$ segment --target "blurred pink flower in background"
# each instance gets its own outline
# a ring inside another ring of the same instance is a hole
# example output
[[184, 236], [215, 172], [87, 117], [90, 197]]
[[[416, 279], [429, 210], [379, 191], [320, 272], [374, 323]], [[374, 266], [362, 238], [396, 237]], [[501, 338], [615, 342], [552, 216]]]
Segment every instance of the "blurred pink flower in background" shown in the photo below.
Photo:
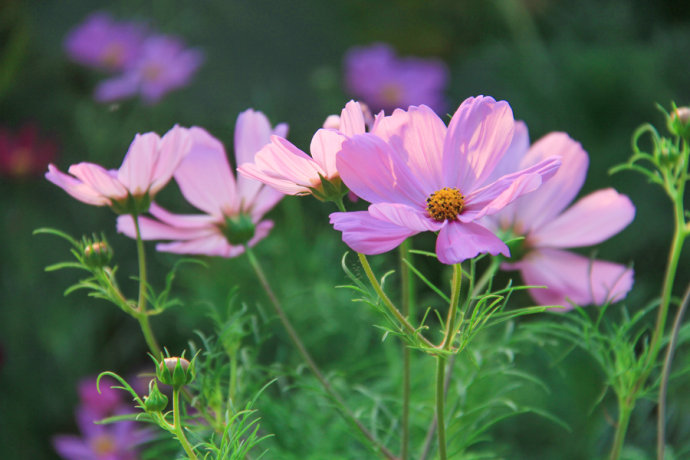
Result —
[[96, 12], [88, 16], [85, 21], [69, 32], [64, 42], [64, 48], [70, 59], [83, 65], [113, 72], [123, 70], [131, 65], [141, 53], [141, 47], [146, 33], [145, 29], [141, 24], [125, 21], [115, 21], [107, 12]]
[[27, 123], [20, 128], [16, 134], [5, 127], [0, 127], [0, 175], [15, 178], [22, 178], [42, 175], [50, 161], [54, 161], [57, 150], [57, 143], [51, 139], [39, 139], [39, 129], [35, 124]]
[[101, 82], [95, 89], [94, 98], [100, 102], [112, 102], [139, 95], [146, 104], [155, 104], [169, 92], [188, 85], [203, 62], [203, 54], [198, 50], [188, 48], [182, 39], [178, 37], [153, 33], [136, 23], [124, 21], [119, 22], [114, 20], [104, 11], [93, 14], [67, 35], [64, 45], [66, 52], [71, 59], [86, 66], [98, 68], [112, 73], [117, 72], [113, 77]]
[[310, 195], [313, 190], [322, 191], [322, 178], [330, 182], [341, 183], [336, 166], [336, 156], [347, 136], [364, 133], [366, 128], [363, 112], [358, 102], [350, 101], [342, 111], [337, 123], [339, 130], [331, 129], [319, 129], [312, 138], [310, 147], [311, 157], [282, 137], [272, 136], [269, 143], [258, 152], [252, 162], [241, 163], [238, 170], [241, 174], [260, 181], [286, 195]]
[[521, 195], [537, 189], [543, 181], [554, 174], [560, 163], [557, 158], [549, 158], [529, 168], [489, 181], [492, 172], [512, 142], [514, 122], [511, 109], [507, 102], [483, 96], [465, 99], [447, 126], [428, 106], [410, 107], [408, 111], [397, 110], [389, 117], [378, 116], [371, 134], [357, 135], [343, 143], [342, 150], [336, 157], [337, 168], [345, 184], [361, 198], [372, 203], [367, 211], [331, 213], [331, 224], [343, 233], [343, 240], [355, 251], [366, 254], [379, 254], [395, 248], [407, 238], [423, 231], [439, 232], [435, 252], [442, 263], [455, 264], [484, 253], [509, 255], [509, 249], [498, 237], [478, 222], [484, 216], [495, 213]]
[[[251, 178], [240, 176], [235, 179], [222, 143], [203, 129], [195, 127], [190, 130], [193, 142], [190, 152], [176, 169], [174, 177], [187, 201], [207, 214], [181, 215], [171, 213], [153, 203], [149, 211], [155, 219], [144, 217], [139, 219], [143, 240], [174, 240], [156, 245], [159, 251], [188, 254], [201, 254], [226, 257], [234, 257], [244, 253], [244, 245], [254, 246], [270, 232], [274, 222], [261, 219], [283, 197], [281, 193]], [[250, 109], [239, 115], [235, 129], [235, 153], [237, 163], [253, 162], [256, 154], [270, 139], [271, 134], [284, 137], [287, 133], [287, 125], [281, 123], [273, 131], [269, 121], [264, 114]], [[134, 222], [130, 216], [119, 216], [117, 230], [132, 238], [136, 237]]]
[[85, 203], [100, 206], [128, 207], [130, 199], [143, 199], [148, 202], [172, 177], [174, 170], [189, 150], [191, 146], [190, 130], [176, 125], [161, 138], [155, 133], [137, 134], [131, 144], [119, 170], [107, 170], [96, 164], [84, 162], [70, 166], [68, 174], [62, 173], [53, 164], [49, 164], [49, 171], [44, 175], [47, 179], [62, 188], [73, 197]]
[[97, 87], [95, 91], [95, 99], [101, 102], [110, 102], [130, 97], [139, 94], [144, 102], [148, 104], [155, 104], [166, 94], [171, 91], [187, 85], [191, 80], [203, 61], [203, 56], [200, 51], [187, 48], [183, 41], [175, 37], [159, 35], [147, 38], [142, 45], [140, 55], [124, 73], [102, 82]]
[[623, 265], [582, 256], [562, 249], [590, 246], [602, 242], [624, 229], [634, 219], [635, 207], [627, 197], [610, 188], [596, 191], [580, 199], [567, 209], [583, 185], [588, 167], [588, 157], [581, 145], [564, 133], [549, 133], [530, 147], [527, 129], [523, 123], [518, 123], [514, 140], [505, 159], [497, 168], [503, 173], [530, 166], [551, 155], [559, 155], [563, 164], [557, 173], [537, 191], [522, 197], [490, 218], [489, 225], [506, 233], [509, 237], [524, 236], [510, 261], [501, 266], [508, 270], [520, 270], [525, 284], [548, 287], [530, 289], [531, 296], [542, 305], [561, 305], [569, 309], [574, 304], [583, 306], [618, 301], [625, 297], [633, 283], [633, 270]]
[[449, 73], [447, 66], [441, 59], [408, 57], [402, 58], [397, 56], [394, 49], [390, 45], [383, 43], [377, 43], [364, 47], [353, 47], [347, 53], [344, 60], [346, 89], [353, 96], [369, 105], [374, 112], [381, 110], [390, 112], [396, 108], [406, 108], [412, 105], [426, 105], [437, 111], [445, 110], [446, 105], [443, 93], [448, 83]]

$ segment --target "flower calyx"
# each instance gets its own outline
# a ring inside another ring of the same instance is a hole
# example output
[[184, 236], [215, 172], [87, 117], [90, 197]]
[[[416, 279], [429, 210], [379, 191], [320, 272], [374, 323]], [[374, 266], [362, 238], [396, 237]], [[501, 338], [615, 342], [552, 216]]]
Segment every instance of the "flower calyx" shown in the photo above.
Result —
[[105, 267], [109, 264], [113, 256], [113, 252], [104, 235], [99, 238], [95, 235], [90, 239], [84, 236], [81, 243], [83, 261], [90, 269], [97, 269]]
[[179, 357], [165, 357], [160, 361], [156, 361], [156, 374], [159, 381], [164, 384], [173, 386], [173, 388], [179, 388], [193, 381], [196, 375], [194, 366], [195, 358], [190, 361], [184, 358], [184, 354]]
[[149, 383], [149, 394], [144, 397], [144, 409], [148, 412], [161, 412], [166, 408], [168, 403], [168, 397], [159, 390], [155, 379], [152, 379]]
[[319, 173], [320, 184], [315, 187], [308, 187], [312, 195], [319, 200], [325, 202], [339, 202], [348, 192], [348, 188], [343, 183], [339, 176], [336, 176], [329, 179]]
[[221, 231], [230, 244], [239, 246], [247, 244], [255, 235], [255, 225], [250, 215], [241, 211], [239, 214], [230, 217], [226, 215], [224, 224], [221, 225]]

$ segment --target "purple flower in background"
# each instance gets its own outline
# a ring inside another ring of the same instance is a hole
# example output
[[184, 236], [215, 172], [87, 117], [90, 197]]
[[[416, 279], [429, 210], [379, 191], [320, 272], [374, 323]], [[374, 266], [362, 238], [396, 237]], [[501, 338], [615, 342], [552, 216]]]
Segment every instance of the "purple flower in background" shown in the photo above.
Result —
[[145, 30], [140, 24], [129, 22], [117, 22], [108, 14], [104, 12], [97, 12], [92, 14], [82, 23], [70, 32], [64, 42], [65, 50], [71, 59], [83, 65], [111, 71], [121, 71], [133, 63], [141, 52], [141, 45], [145, 37]]
[[97, 381], [96, 377], [89, 377], [81, 381], [78, 385], [78, 390], [81, 406], [88, 410], [98, 418], [103, 418], [114, 412], [122, 403], [121, 392], [111, 387], [115, 382], [106, 378], [102, 379], [100, 386], [100, 393], [97, 385]]
[[397, 108], [406, 108], [412, 105], [426, 105], [438, 112], [446, 109], [443, 93], [448, 81], [448, 68], [440, 59], [425, 59], [413, 57], [399, 58], [391, 46], [383, 43], [377, 43], [366, 47], [355, 47], [349, 50], [345, 57], [345, 82], [347, 89], [352, 95], [368, 104], [374, 111], [383, 110], [389, 112]]
[[203, 56], [200, 51], [187, 48], [183, 41], [176, 37], [159, 35], [147, 38], [143, 43], [139, 57], [124, 73], [102, 82], [95, 90], [95, 99], [101, 102], [110, 102], [130, 97], [139, 93], [146, 103], [153, 104], [159, 101], [165, 94], [188, 84], [203, 61]]

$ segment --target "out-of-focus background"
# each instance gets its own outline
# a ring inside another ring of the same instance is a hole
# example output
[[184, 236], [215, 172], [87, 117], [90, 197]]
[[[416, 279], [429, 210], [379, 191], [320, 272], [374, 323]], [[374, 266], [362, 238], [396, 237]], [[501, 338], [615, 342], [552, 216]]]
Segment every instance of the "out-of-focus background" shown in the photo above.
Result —
[[[57, 433], [77, 433], [73, 411], [77, 401], [76, 385], [82, 378], [108, 369], [131, 375], [147, 365], [145, 346], [135, 322], [104, 302], [76, 292], [64, 298], [63, 291], [83, 274], [72, 271], [44, 272], [44, 266], [69, 258], [67, 242], [49, 235], [31, 236], [38, 227], [54, 227], [74, 236], [106, 232], [124, 277], [136, 272], [133, 242], [115, 232], [113, 212], [79, 203], [42, 177], [47, 157], [63, 170], [75, 162], [90, 161], [117, 169], [135, 133], [168, 131], [174, 124], [204, 126], [231, 150], [236, 115], [250, 107], [265, 113], [273, 123], [289, 122], [291, 141], [306, 151], [313, 131], [354, 96], [344, 83], [344, 56], [353, 47], [387, 42], [399, 55], [441, 59], [448, 66], [445, 113], [451, 113], [466, 97], [482, 94], [509, 101], [517, 118], [526, 121], [533, 141], [550, 131], [564, 131], [583, 144], [591, 162], [583, 193], [610, 186], [632, 197], [639, 217], [619, 235], [597, 248], [597, 257], [635, 265], [636, 283], [625, 304], [633, 312], [654, 298], [658, 293], [671, 234], [671, 210], [663, 193], [632, 173], [607, 174], [609, 168], [628, 159], [632, 130], [649, 120], [662, 129], [663, 117], [654, 105], [690, 104], [690, 8], [683, 0], [439, 0], [325, 1], [227, 0], [181, 1], [7, 1], [0, 3], [0, 128], [4, 139], [26, 134], [30, 166], [3, 169], [0, 184], [0, 456], [5, 459], [57, 459], [50, 438]], [[372, 415], [397, 395], [377, 386], [386, 354], [397, 350], [391, 340], [380, 346], [380, 331], [371, 326], [375, 316], [364, 304], [350, 303], [350, 292], [331, 288], [345, 282], [339, 260], [346, 248], [328, 224], [329, 207], [314, 200], [287, 197], [269, 216], [277, 223], [272, 234], [256, 249], [317, 361], [338, 383], [358, 386], [347, 399]], [[610, 441], [611, 404], [595, 405], [603, 388], [602, 376], [586, 355], [575, 351], [556, 363], [543, 351], [532, 350], [521, 361], [548, 384], [550, 393], [538, 388], [523, 397], [549, 410], [572, 427], [570, 432], [536, 415], [519, 416], [500, 425], [492, 432], [509, 459], [588, 459], [603, 456]], [[105, 11], [117, 20], [135, 21], [158, 33], [174, 35], [204, 57], [189, 81], [151, 103], [138, 96], [111, 103], [94, 101], [94, 90], [109, 74], [71, 61], [63, 45], [67, 34], [96, 11]], [[298, 387], [267, 395], [283, 402], [259, 406], [266, 431], [276, 433], [268, 458], [367, 458], [327, 402], [309, 397], [315, 389]], [[153, 320], [160, 341], [179, 351], [194, 335], [194, 330], [208, 328], [205, 303], [225, 304], [232, 287], [238, 285], [240, 298], [252, 308], [257, 301], [265, 304], [244, 258], [229, 260], [208, 259], [209, 268], [190, 266], [181, 270], [177, 292], [185, 304]], [[299, 363], [275, 320], [262, 327], [267, 336], [255, 349], [256, 358], [263, 366], [291, 366]], [[690, 431], [688, 395], [672, 384], [669, 442], [681, 441]], [[629, 432], [630, 443], [648, 453], [653, 436], [653, 406], [642, 404]], [[156, 253], [150, 245], [151, 280], [160, 283], [177, 257]], [[174, 186], [160, 197], [164, 203], [179, 202]], [[395, 261], [394, 254], [375, 259], [380, 268]], [[419, 377], [418, 388], [430, 388], [431, 374]], [[679, 293], [690, 272], [683, 267], [678, 277]], [[420, 238], [419, 247], [432, 247], [433, 241]], [[136, 289], [123, 278], [124, 289]], [[683, 348], [678, 359], [688, 361]]]

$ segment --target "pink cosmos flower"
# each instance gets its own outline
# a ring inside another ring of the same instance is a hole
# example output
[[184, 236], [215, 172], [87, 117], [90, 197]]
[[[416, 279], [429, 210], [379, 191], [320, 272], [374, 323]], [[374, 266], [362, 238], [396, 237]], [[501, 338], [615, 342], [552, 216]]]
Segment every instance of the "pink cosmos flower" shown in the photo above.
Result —
[[365, 122], [362, 110], [358, 102], [350, 101], [345, 106], [338, 121], [339, 130], [329, 129], [319, 129], [312, 138], [310, 147], [311, 157], [280, 136], [271, 137], [270, 142], [258, 152], [252, 162], [240, 163], [238, 170], [242, 175], [258, 180], [285, 194], [292, 195], [304, 195], [323, 192], [322, 178], [338, 187], [340, 180], [336, 164], [336, 154], [340, 151], [342, 143], [350, 136], [365, 133]]
[[[172, 177], [174, 171], [182, 159], [189, 151], [191, 144], [190, 130], [176, 125], [161, 138], [155, 133], [137, 134], [131, 144], [119, 170], [107, 170], [96, 164], [84, 162], [70, 166], [67, 174], [61, 172], [51, 163], [45, 176], [50, 181], [62, 188], [73, 197], [85, 203], [100, 206], [109, 205], [119, 212], [133, 212], [131, 201], [146, 203], [145, 208], [150, 200]], [[136, 212], [142, 212], [147, 209], [136, 209]]]
[[156, 35], [146, 39], [141, 47], [141, 52], [137, 59], [122, 74], [102, 82], [95, 90], [95, 99], [101, 102], [109, 102], [133, 96], [139, 93], [144, 101], [149, 104], [153, 104], [159, 101], [165, 94], [188, 84], [203, 61], [203, 54], [197, 50], [188, 48], [180, 39], [170, 36]]
[[454, 264], [483, 253], [510, 255], [508, 246], [478, 221], [483, 217], [497, 212], [518, 197], [539, 187], [543, 181], [555, 173], [561, 162], [556, 158], [550, 158], [528, 168], [490, 180], [490, 176], [510, 145], [513, 136], [514, 122], [511, 109], [507, 102], [481, 96], [465, 100], [453, 116], [447, 128], [439, 117], [427, 106], [410, 107], [408, 111], [397, 110], [389, 117], [378, 116], [371, 134], [357, 135], [344, 142], [336, 158], [337, 169], [344, 183], [361, 198], [372, 203], [366, 212], [337, 212], [330, 215], [335, 228], [343, 232], [343, 239], [353, 250], [366, 254], [379, 254], [395, 248], [407, 238], [423, 231], [439, 232], [435, 251], [441, 263]]
[[518, 123], [513, 144], [503, 163], [498, 168], [502, 170], [513, 170], [530, 166], [553, 154], [561, 155], [562, 166], [554, 176], [537, 191], [521, 198], [491, 217], [490, 225], [508, 235], [525, 237], [510, 262], [502, 265], [503, 270], [520, 270], [525, 284], [548, 287], [529, 290], [532, 297], [542, 305], [561, 305], [567, 308], [577, 305], [601, 304], [618, 301], [625, 297], [633, 283], [633, 270], [619, 264], [590, 258], [563, 250], [597, 244], [618, 233], [634, 219], [635, 207], [627, 197], [610, 188], [596, 191], [580, 199], [567, 209], [583, 185], [588, 165], [588, 156], [579, 143], [573, 140], [566, 133], [549, 133], [530, 147], [526, 126]]
[[[183, 195], [192, 205], [206, 213], [202, 215], [180, 215], [171, 213], [155, 204], [151, 205], [150, 212], [155, 219], [143, 217], [139, 219], [143, 240], [173, 240], [156, 246], [159, 251], [229, 257], [234, 257], [243, 253], [245, 244], [253, 246], [266, 236], [274, 225], [272, 221], [262, 220], [263, 215], [276, 205], [283, 195], [269, 187], [264, 187], [260, 182], [241, 176], [235, 179], [222, 143], [202, 129], [194, 127], [190, 130], [193, 143], [191, 150], [175, 171], [174, 177]], [[269, 141], [272, 132], [278, 136], [287, 135], [287, 125], [281, 124], [272, 131], [268, 119], [260, 112], [248, 110], [239, 115], [235, 129], [235, 154], [238, 162], [252, 162], [257, 151]], [[119, 216], [117, 230], [133, 238], [136, 234], [132, 216]]]
[[398, 108], [424, 104], [438, 111], [443, 110], [446, 106], [443, 93], [448, 81], [448, 68], [440, 59], [426, 59], [411, 57], [403, 58], [397, 57], [395, 51], [390, 45], [383, 43], [376, 43], [365, 47], [355, 47], [348, 51], [345, 58], [345, 81], [348, 91], [354, 96], [364, 101], [371, 106], [374, 111], [382, 110], [391, 111]]
[[119, 71], [128, 67], [136, 60], [140, 53], [145, 34], [145, 30], [141, 25], [130, 22], [117, 22], [106, 12], [97, 12], [90, 15], [85, 21], [70, 32], [64, 42], [65, 50], [71, 59], [86, 66], [112, 71]]

